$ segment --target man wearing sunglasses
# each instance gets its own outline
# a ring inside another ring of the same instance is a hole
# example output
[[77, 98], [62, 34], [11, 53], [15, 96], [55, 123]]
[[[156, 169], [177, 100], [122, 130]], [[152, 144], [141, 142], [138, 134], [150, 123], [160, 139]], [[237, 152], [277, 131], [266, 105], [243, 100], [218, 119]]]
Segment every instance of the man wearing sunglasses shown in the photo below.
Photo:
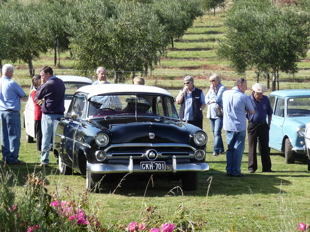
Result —
[[194, 80], [192, 76], [186, 76], [184, 79], [184, 87], [179, 93], [176, 99], [176, 103], [181, 105], [180, 107], [180, 111], [179, 115], [181, 119], [202, 129], [203, 125], [203, 116], [202, 112], [206, 105], [205, 102], [205, 98], [202, 90], [195, 87], [194, 84]]

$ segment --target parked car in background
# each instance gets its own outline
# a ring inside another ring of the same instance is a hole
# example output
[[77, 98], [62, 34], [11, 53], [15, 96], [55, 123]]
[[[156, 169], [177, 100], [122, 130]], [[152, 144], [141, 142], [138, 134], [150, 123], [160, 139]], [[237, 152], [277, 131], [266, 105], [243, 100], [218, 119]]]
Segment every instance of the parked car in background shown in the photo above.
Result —
[[[65, 97], [65, 107], [66, 111], [67, 111], [74, 93], [78, 89], [83, 86], [87, 85], [91, 85], [93, 82], [92, 80], [86, 77], [67, 75], [57, 75], [58, 78], [62, 79], [64, 83], [66, 88]], [[29, 143], [33, 142], [34, 138], [35, 138], [34, 125], [34, 104], [30, 94], [29, 94], [24, 113], [24, 125], [26, 136], [26, 142]], [[30, 91], [31, 92], [33, 88], [31, 84]]]
[[66, 116], [59, 121], [55, 128], [53, 149], [55, 155], [58, 159], [60, 173], [66, 175], [76, 171], [86, 176], [86, 188], [93, 189], [104, 174], [124, 173], [149, 174], [167, 174], [182, 180], [183, 190], [197, 190], [197, 172], [209, 171], [209, 165], [205, 162], [206, 152], [207, 134], [199, 128], [181, 121], [178, 116], [174, 103], [174, 98], [169, 92], [161, 88], [141, 85], [115, 84], [108, 85], [96, 85], [81, 87], [74, 95]]
[[290, 89], [288, 90], [281, 90], [275, 91], [270, 93], [269, 98], [272, 107], [274, 111], [272, 117], [271, 125], [269, 133], [270, 138], [269, 143], [269, 147], [276, 150], [281, 151], [284, 153], [286, 163], [294, 163], [297, 154], [306, 155], [305, 142], [305, 127], [306, 123], [310, 122], [310, 108], [309, 104], [310, 100], [310, 89]]
[[306, 124], [305, 135], [305, 140], [306, 152], [308, 159], [308, 171], [310, 171], [310, 122]]

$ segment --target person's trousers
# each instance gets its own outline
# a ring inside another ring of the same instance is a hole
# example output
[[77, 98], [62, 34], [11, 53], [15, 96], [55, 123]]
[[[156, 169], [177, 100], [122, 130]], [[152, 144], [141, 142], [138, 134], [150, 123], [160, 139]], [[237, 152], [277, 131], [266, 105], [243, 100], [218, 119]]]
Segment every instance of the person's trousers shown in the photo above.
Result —
[[187, 122], [200, 128], [203, 129], [202, 126], [203, 128], [203, 118], [197, 118], [199, 119], [192, 120], [188, 120]]
[[41, 151], [42, 141], [42, 133], [41, 124], [41, 120], [35, 120], [35, 134], [36, 140], [37, 150], [40, 151]]
[[270, 149], [269, 148], [269, 128], [267, 123], [259, 124], [258, 124], [250, 122], [248, 124], [248, 137], [249, 149], [248, 166], [248, 170], [251, 170], [256, 171], [258, 167], [257, 160], [257, 142], [258, 142], [262, 165], [262, 171], [270, 171], [271, 169]]
[[228, 147], [226, 154], [226, 160], [227, 164], [226, 169], [227, 174], [235, 176], [237, 176], [241, 174], [241, 168], [242, 158], [245, 146], [245, 144], [246, 130], [238, 132], [230, 131], [226, 131], [226, 139]]
[[42, 135], [42, 139], [41, 156], [41, 160], [40, 160], [42, 164], [49, 164], [49, 152], [52, 144], [51, 144], [53, 136], [54, 130], [54, 126], [56, 122], [58, 122], [57, 118], [63, 117], [63, 115], [57, 114], [44, 114], [43, 112], [42, 117], [41, 123]]
[[213, 152], [220, 153], [224, 152], [224, 149], [222, 137], [223, 119], [224, 118], [219, 117], [217, 118], [210, 118], [210, 122], [214, 138], [214, 145]]
[[18, 111], [0, 111], [0, 118], [2, 127], [1, 128], [1, 137], [2, 147], [3, 161], [7, 163], [8, 164], [12, 164], [18, 162], [18, 161], [20, 146], [21, 129], [20, 112]]

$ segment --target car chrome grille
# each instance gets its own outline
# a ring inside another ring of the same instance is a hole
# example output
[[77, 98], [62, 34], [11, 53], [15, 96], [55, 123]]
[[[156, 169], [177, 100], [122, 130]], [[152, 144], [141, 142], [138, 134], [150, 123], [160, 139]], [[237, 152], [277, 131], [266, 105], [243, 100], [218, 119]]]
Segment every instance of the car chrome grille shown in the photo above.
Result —
[[193, 157], [194, 152], [196, 149], [186, 144], [147, 144], [136, 143], [132, 144], [121, 144], [113, 145], [105, 149], [108, 159], [127, 159], [131, 156], [134, 159], [142, 159], [142, 160], [146, 159], [146, 155], [148, 150], [154, 150], [157, 152], [158, 156], [157, 160], [168, 159], [175, 155], [178, 158], [188, 158]]

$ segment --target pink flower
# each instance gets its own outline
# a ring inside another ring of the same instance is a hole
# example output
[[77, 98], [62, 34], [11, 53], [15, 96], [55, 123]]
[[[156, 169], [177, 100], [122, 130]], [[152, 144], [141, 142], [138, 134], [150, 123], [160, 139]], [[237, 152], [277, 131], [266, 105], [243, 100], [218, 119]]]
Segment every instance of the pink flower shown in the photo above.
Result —
[[154, 228], [149, 231], [151, 232], [160, 232], [160, 229], [156, 228]]
[[141, 231], [145, 229], [146, 225], [147, 224], [142, 223], [140, 224], [139, 225], [138, 230]]
[[130, 232], [134, 232], [136, 230], [137, 224], [136, 222], [130, 222], [130, 223], [127, 228]]
[[27, 229], [27, 232], [31, 232], [35, 230], [35, 227], [31, 227]]
[[299, 223], [298, 228], [299, 231], [305, 231], [307, 227], [305, 223]]
[[58, 207], [60, 205], [59, 201], [53, 201], [55, 202], [51, 202], [50, 205], [50, 206], [54, 207]]
[[161, 228], [160, 226], [161, 232], [172, 232], [174, 229], [174, 224], [164, 223], [166, 224], [162, 224]]

